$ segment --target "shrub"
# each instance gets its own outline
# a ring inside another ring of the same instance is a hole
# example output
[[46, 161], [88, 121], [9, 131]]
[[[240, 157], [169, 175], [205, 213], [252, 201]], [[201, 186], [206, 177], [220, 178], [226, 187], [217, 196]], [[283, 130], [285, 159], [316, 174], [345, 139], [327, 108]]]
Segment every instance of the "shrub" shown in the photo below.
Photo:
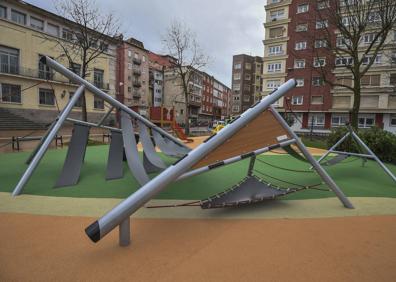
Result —
[[[359, 130], [357, 133], [363, 141], [382, 161], [391, 163], [396, 164], [396, 135], [377, 127], [374, 127], [369, 129]], [[353, 143], [351, 138], [349, 138], [339, 145], [336, 150], [353, 152], [358, 153], [365, 153], [363, 149], [358, 146], [354, 140]], [[347, 128], [343, 127], [344, 128], [338, 128], [332, 131], [329, 137], [327, 142], [328, 148], [332, 147], [339, 140], [348, 132]]]

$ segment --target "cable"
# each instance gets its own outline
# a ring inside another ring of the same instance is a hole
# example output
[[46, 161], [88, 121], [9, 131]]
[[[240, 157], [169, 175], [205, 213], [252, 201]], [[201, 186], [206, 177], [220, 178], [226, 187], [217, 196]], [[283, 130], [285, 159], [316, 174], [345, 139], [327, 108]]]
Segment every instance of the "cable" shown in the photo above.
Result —
[[294, 172], [301, 173], [313, 173], [313, 171], [311, 170], [298, 170], [286, 168], [274, 165], [263, 160], [258, 158], [256, 158], [256, 160], [262, 163], [275, 168], [282, 170]]

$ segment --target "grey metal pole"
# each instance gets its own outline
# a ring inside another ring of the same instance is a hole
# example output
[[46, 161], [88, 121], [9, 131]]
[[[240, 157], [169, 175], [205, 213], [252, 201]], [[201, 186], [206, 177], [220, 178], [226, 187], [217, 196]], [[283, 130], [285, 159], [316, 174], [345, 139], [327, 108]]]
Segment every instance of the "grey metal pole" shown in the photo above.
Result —
[[253, 156], [252, 156], [250, 160], [247, 174], [248, 176], [252, 176], [255, 163], [256, 159], [256, 155], [255, 155]]
[[373, 159], [375, 158], [371, 155], [367, 154], [354, 153], [350, 152], [346, 152], [334, 150], [334, 151], [331, 152], [333, 153], [341, 155], [353, 156], [365, 158]]
[[228, 125], [216, 135], [199, 146], [177, 162], [146, 184], [133, 194], [123, 201], [102, 217], [86, 228], [86, 233], [93, 242], [97, 242], [116, 227], [122, 223], [122, 221], [129, 217], [137, 210], [157, 194], [163, 190], [171, 183], [196, 164], [206, 155], [222, 144], [250, 122], [256, 118], [287, 92], [296, 86], [296, 82], [293, 78], [281, 86], [273, 94], [266, 97], [259, 103], [242, 114], [239, 119]]
[[46, 137], [42, 145], [32, 160], [22, 177], [19, 181], [12, 194], [14, 197], [20, 194], [29, 179], [44, 155], [53, 139], [56, 135], [59, 130], [76, 103], [84, 91], [86, 86], [80, 86], [70, 100], [49, 133]]
[[65, 67], [61, 64], [50, 58], [44, 55], [40, 60], [40, 62], [47, 65], [53, 69], [60, 73], [74, 82], [85, 86], [87, 90], [91, 92], [107, 102], [111, 105], [117, 108], [122, 110], [127, 113], [134, 118], [140, 121], [147, 126], [158, 132], [162, 135], [166, 137], [179, 145], [183, 147], [188, 148], [185, 144], [161, 128], [157, 126], [137, 113], [132, 110], [114, 98], [99, 89], [92, 84], [82, 78]]
[[393, 180], [395, 183], [396, 181], [396, 177], [374, 153], [360, 138], [354, 131], [352, 131], [352, 135], [355, 140], [359, 143], [359, 145], [363, 147], [374, 159], [383, 169]]
[[321, 163], [321, 161], [327, 157], [330, 153], [342, 143], [350, 134], [348, 131], [347, 134], [342, 138], [327, 151], [323, 156], [319, 158], [317, 162], [320, 163]]
[[98, 127], [102, 126], [105, 121], [110, 115], [114, 109], [116, 107], [112, 106], [108, 111], [101, 119], [98, 123], [97, 125]]
[[125, 247], [129, 245], [131, 240], [130, 237], [130, 219], [128, 216], [119, 226], [119, 244], [121, 247]]
[[122, 130], [118, 128], [111, 127], [100, 125], [94, 123], [88, 122], [83, 121], [71, 118], [67, 118], [66, 121], [67, 121], [79, 124], [84, 125], [91, 127], [101, 128], [106, 129], [117, 132], [122, 132]]
[[276, 110], [272, 105], [271, 108], [272, 111], [277, 120], [281, 123], [284, 128], [290, 135], [292, 137], [296, 140], [296, 144], [302, 153], [305, 157], [311, 164], [316, 171], [323, 180], [336, 195], [346, 208], [354, 209], [352, 204], [337, 185], [322, 167], [309, 152], [305, 146], [301, 141], [297, 135], [292, 131], [286, 122], [280, 114]]

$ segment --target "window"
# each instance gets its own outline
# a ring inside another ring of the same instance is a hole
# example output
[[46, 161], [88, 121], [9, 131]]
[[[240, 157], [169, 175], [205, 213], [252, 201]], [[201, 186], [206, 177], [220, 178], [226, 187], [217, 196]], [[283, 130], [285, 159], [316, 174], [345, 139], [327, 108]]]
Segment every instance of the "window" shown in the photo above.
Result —
[[375, 124], [375, 115], [359, 115], [358, 122], [358, 127], [361, 128], [370, 128], [374, 126]]
[[94, 109], [98, 109], [103, 110], [104, 108], [104, 100], [95, 96], [94, 99]]
[[234, 112], [239, 112], [240, 110], [240, 106], [238, 105], [233, 105], [232, 110]]
[[299, 59], [301, 60], [295, 60], [294, 64], [294, 68], [299, 69], [305, 68], [305, 60], [303, 59]]
[[3, 6], [0, 6], [0, 18], [7, 18], [7, 8]]
[[76, 74], [81, 76], [81, 64], [73, 63], [70, 66], [70, 70]]
[[321, 1], [317, 3], [317, 6], [318, 10], [323, 10], [321, 9], [329, 8], [330, 6], [330, 4], [328, 0], [324, 0], [326, 1]]
[[352, 81], [353, 81], [351, 76], [347, 76], [343, 77], [337, 77], [336, 79], [336, 83], [343, 85], [349, 86], [352, 87]]
[[390, 117], [390, 126], [395, 127], [396, 125], [396, 115], [395, 114], [391, 114]]
[[251, 63], [246, 63], [245, 66], [246, 71], [247, 70], [251, 70], [252, 66]]
[[[83, 96], [80, 96], [76, 103], [75, 103], [74, 107], [81, 108], [83, 103]], [[69, 92], [69, 99], [71, 99], [74, 94], [74, 92]]]
[[19, 24], [26, 25], [26, 14], [20, 12], [13, 9], [11, 11], [11, 20]]
[[296, 27], [296, 32], [303, 32], [308, 31], [308, 24], [298, 24]]
[[0, 101], [2, 102], [11, 103], [21, 103], [21, 86], [19, 85], [15, 85], [2, 83], [1, 86], [1, 91], [0, 95], [1, 99]]
[[0, 72], [4, 73], [17, 74], [19, 73], [19, 50], [2, 46], [0, 46]]
[[321, 21], [316, 21], [316, 29], [323, 29], [328, 27], [328, 20], [319, 20]]
[[296, 42], [295, 45], [295, 50], [302, 50], [306, 49], [307, 45], [307, 42], [305, 41], [301, 42]]
[[312, 80], [312, 85], [315, 86], [320, 86], [324, 85], [324, 79], [321, 77], [313, 77]]
[[49, 33], [49, 34], [54, 36], [57, 37], [59, 36], [59, 26], [49, 23], [47, 23], [47, 33]]
[[298, 5], [297, 8], [297, 13], [301, 13], [308, 12], [309, 8], [309, 5], [307, 4], [300, 4], [302, 5]]
[[304, 85], [304, 79], [302, 78], [297, 78], [296, 81], [297, 83], [297, 87], [303, 87]]
[[281, 71], [281, 67], [282, 67], [281, 63], [271, 63], [273, 64], [268, 64], [268, 72], [279, 72]]
[[395, 85], [396, 87], [396, 73], [392, 73], [394, 74], [390, 74], [390, 85]]
[[314, 105], [319, 105], [323, 104], [323, 96], [312, 96], [311, 99], [311, 104]]
[[99, 47], [101, 51], [102, 50], [103, 52], [107, 52], [108, 51], [109, 45], [103, 42], [101, 42]]
[[372, 23], [379, 22], [381, 21], [381, 17], [379, 13], [380, 12], [373, 12], [369, 13], [368, 17], [368, 21]]
[[292, 99], [292, 105], [303, 105], [303, 96], [293, 96]]
[[63, 28], [62, 31], [62, 38], [66, 40], [71, 41], [73, 40], [73, 35], [72, 31], [69, 30], [65, 28]]
[[283, 27], [279, 27], [277, 28], [271, 28], [270, 31], [269, 36], [272, 40], [272, 38], [276, 38], [283, 37], [283, 34], [285, 30]]
[[328, 46], [328, 41], [325, 39], [318, 39], [320, 40], [315, 40], [315, 48], [327, 48]]
[[241, 74], [239, 73], [235, 73], [234, 76], [234, 80], [240, 80], [241, 78]]
[[336, 46], [338, 47], [342, 47], [351, 46], [351, 42], [350, 39], [347, 39], [341, 36], [338, 36], [336, 40]]
[[234, 65], [234, 69], [241, 69], [241, 63], [237, 63]]
[[233, 90], [236, 91], [240, 91], [241, 87], [242, 86], [238, 83], [235, 83], [233, 86]]
[[251, 86], [247, 84], [245, 84], [244, 87], [244, 91], [250, 91], [251, 90]]
[[269, 80], [267, 83], [267, 89], [272, 90], [279, 88], [281, 84], [280, 80]]
[[43, 31], [44, 29], [44, 21], [33, 17], [30, 17], [30, 26], [38, 30], [39, 30]]
[[233, 100], [236, 101], [240, 101], [240, 96], [233, 96]]
[[273, 11], [270, 13], [271, 21], [276, 21], [276, 20], [284, 18], [284, 10], [282, 9], [280, 10]]
[[349, 121], [349, 116], [347, 115], [333, 114], [332, 117], [331, 123], [332, 127], [340, 127], [346, 125]]
[[104, 71], [99, 69], [94, 68], [94, 85], [99, 88], [102, 89], [104, 88]]
[[[375, 33], [367, 33], [369, 34], [365, 34], [363, 37], [363, 41], [365, 44], [369, 44], [373, 42], [377, 34]], [[380, 41], [381, 39], [382, 38], [378, 37], [377, 41]]]
[[335, 65], [338, 66], [349, 66], [353, 64], [353, 58], [349, 57], [337, 57], [335, 61]]
[[314, 61], [314, 67], [324, 67], [326, 64], [326, 59], [324, 58], [315, 58]]
[[249, 74], [245, 74], [245, 80], [246, 80], [250, 81], [251, 79], [251, 75]]
[[142, 62], [146, 62], [146, 58], [143, 54], [142, 57]]
[[274, 55], [283, 54], [282, 45], [277, 45], [275, 46], [270, 46], [269, 49], [269, 55]]
[[39, 91], [39, 104], [42, 105], [48, 105], [52, 106], [55, 105], [54, 92], [52, 89], [46, 89], [40, 88]]
[[[367, 55], [363, 57], [362, 62], [363, 65], [368, 65], [370, 62], [373, 56], [371, 55]], [[381, 54], [377, 54], [377, 55], [374, 61], [375, 64], [381, 64], [382, 59], [382, 55]]]
[[361, 85], [364, 86], [380, 86], [380, 75], [364, 75], [361, 80]]
[[323, 128], [325, 124], [325, 115], [323, 114], [310, 114], [309, 117], [308, 122], [308, 126], [310, 127]]
[[248, 95], [243, 95], [243, 101], [246, 102], [250, 102], [250, 96]]
[[40, 79], [53, 80], [53, 73], [49, 67], [41, 62], [40, 60], [43, 56], [44, 55], [39, 55], [38, 58], [38, 74]]

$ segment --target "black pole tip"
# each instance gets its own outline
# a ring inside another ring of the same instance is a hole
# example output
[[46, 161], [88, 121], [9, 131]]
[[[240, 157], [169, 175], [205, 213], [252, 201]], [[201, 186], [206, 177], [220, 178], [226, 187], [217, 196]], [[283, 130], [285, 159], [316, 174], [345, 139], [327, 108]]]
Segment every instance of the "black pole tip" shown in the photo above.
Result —
[[93, 223], [85, 229], [85, 231], [88, 237], [95, 243], [96, 243], [101, 239], [100, 236], [100, 229], [98, 221], [96, 221]]
[[46, 56], [41, 56], [40, 61], [42, 64], [46, 64], [47, 59]]

